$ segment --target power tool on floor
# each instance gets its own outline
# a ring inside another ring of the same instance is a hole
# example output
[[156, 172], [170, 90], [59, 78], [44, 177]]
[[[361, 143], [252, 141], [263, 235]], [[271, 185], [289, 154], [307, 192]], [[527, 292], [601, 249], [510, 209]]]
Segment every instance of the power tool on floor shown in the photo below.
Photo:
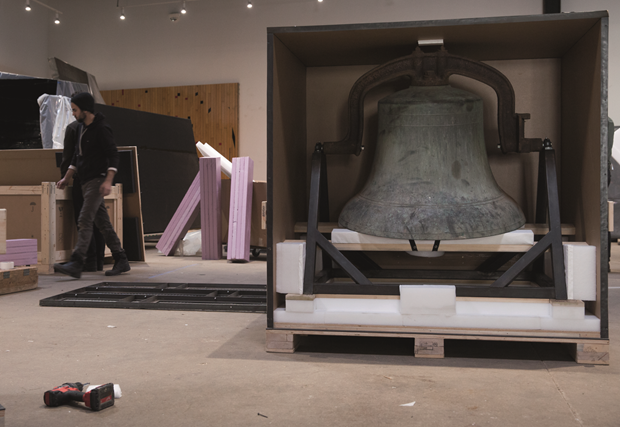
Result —
[[84, 402], [86, 406], [94, 411], [98, 411], [114, 405], [114, 387], [113, 383], [104, 384], [87, 392], [82, 392], [84, 386], [88, 384], [78, 383], [65, 383], [55, 388], [44, 393], [44, 401], [47, 406], [54, 407], [69, 403], [71, 401]]

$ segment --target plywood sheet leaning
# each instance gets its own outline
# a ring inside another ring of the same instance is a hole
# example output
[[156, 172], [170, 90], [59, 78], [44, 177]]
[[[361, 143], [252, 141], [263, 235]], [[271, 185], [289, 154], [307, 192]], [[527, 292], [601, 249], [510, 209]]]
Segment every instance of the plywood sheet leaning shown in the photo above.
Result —
[[200, 192], [200, 172], [195, 178], [182, 201], [158, 242], [156, 247], [163, 255], [168, 256], [172, 255], [196, 218], [199, 212]]
[[221, 162], [219, 157], [213, 158], [202, 157], [199, 162], [200, 170], [200, 199], [201, 233], [202, 260], [219, 260], [222, 256], [221, 209]]
[[202, 141], [212, 146], [229, 160], [237, 156], [239, 142], [238, 138], [239, 118], [239, 83], [225, 83], [219, 84], [132, 89], [124, 89], [101, 91], [102, 96], [108, 105], [188, 119], [192, 122], [195, 141]]
[[233, 167], [231, 179], [231, 190], [229, 223], [228, 246], [227, 259], [233, 261], [244, 261], [249, 262], [250, 254], [251, 218], [253, 179], [253, 161], [248, 157], [239, 157], [233, 159]]
[[6, 241], [6, 254], [0, 255], [0, 262], [13, 262], [15, 266], [24, 266], [26, 265], [37, 266], [37, 239], [12, 239]]
[[7, 220], [6, 209], [0, 209], [0, 254], [5, 254], [6, 252], [6, 242], [7, 230], [6, 226]]

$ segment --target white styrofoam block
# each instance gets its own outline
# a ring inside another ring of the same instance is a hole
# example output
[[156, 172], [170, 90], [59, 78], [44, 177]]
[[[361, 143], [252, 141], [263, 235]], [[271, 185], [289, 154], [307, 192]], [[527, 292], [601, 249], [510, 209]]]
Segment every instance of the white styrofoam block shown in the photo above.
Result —
[[207, 143], [201, 143], [200, 141], [196, 143], [197, 150], [198, 149], [204, 157], [219, 157], [220, 159], [221, 171], [230, 178], [232, 174], [232, 163], [225, 157]]
[[551, 305], [552, 311], [552, 317], [555, 319], [566, 319], [583, 320], [585, 317], [585, 306], [583, 301], [567, 300], [569, 301], [552, 301]]
[[274, 312], [274, 323], [290, 323], [313, 324], [325, 324], [325, 312], [303, 313], [292, 312], [288, 312], [283, 308], [279, 307]]
[[315, 304], [314, 300], [292, 300], [286, 299], [286, 311], [288, 312], [309, 313], [313, 313], [315, 310]]
[[6, 270], [13, 269], [14, 267], [14, 262], [12, 261], [8, 261], [4, 262], [0, 262], [0, 270]]
[[447, 316], [419, 314], [412, 315], [403, 315], [403, 325], [408, 326], [433, 327], [463, 328], [474, 329], [497, 329], [518, 330], [522, 329], [539, 330], [541, 326], [541, 317], [512, 316], [487, 316], [481, 315], [477, 316], [459, 315]]
[[436, 314], [451, 315], [456, 313], [456, 291], [454, 285], [400, 285], [400, 314]]
[[306, 252], [306, 245], [305, 241], [285, 241], [276, 244], [276, 291], [280, 293], [284, 293], [303, 294], [303, 281]]
[[[481, 238], [454, 240], [442, 240], [440, 247], [447, 244], [454, 245], [465, 244], [469, 245], [473, 244], [498, 245], [534, 245], [534, 236], [533, 231], [529, 230], [518, 229], [511, 232], [498, 235]], [[356, 244], [368, 243], [377, 244], [402, 244], [409, 245], [409, 241], [402, 239], [396, 239], [374, 236], [361, 233], [346, 229], [333, 229], [331, 236], [331, 241], [335, 244], [355, 243]], [[423, 244], [433, 244], [435, 241], [427, 240], [416, 241], [416, 243]]]
[[402, 316], [398, 313], [363, 313], [341, 312], [325, 312], [325, 324], [361, 325], [392, 326], [402, 326]]
[[584, 319], [579, 320], [575, 319], [559, 319], [553, 318], [541, 319], [541, 328], [544, 330], [554, 331], [589, 332], [600, 332], [600, 319], [593, 315], [585, 315]]
[[566, 284], [567, 288], [568, 299], [588, 301], [596, 301], [596, 247], [583, 244], [574, 244], [569, 242], [563, 244], [565, 263]]
[[460, 315], [502, 316], [516, 316], [551, 317], [551, 303], [532, 302], [530, 303], [524, 302], [503, 302], [495, 300], [493, 301], [462, 301], [456, 300], [456, 313]]
[[385, 313], [400, 314], [399, 307], [400, 304], [398, 299], [388, 299], [380, 298], [376, 299], [364, 298], [315, 298], [315, 309], [318, 311], [334, 312], [365, 313]]

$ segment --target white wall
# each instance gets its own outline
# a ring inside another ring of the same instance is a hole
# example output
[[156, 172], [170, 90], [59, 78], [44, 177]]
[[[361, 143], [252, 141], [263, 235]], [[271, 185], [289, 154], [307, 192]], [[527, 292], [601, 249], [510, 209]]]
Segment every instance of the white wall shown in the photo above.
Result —
[[15, 0], [0, 0], [0, 72], [4, 72], [42, 77], [49, 77], [47, 57], [48, 57], [48, 29], [54, 15], [47, 9], [25, 12], [25, 1]]
[[[207, 0], [187, 1], [188, 14], [183, 16], [175, 23], [169, 22], [168, 13], [179, 10], [181, 3], [140, 7], [134, 5], [159, 3], [153, 0], [120, 0], [120, 5], [126, 5], [126, 21], [119, 20], [120, 11], [113, 1], [45, 0], [63, 12], [61, 25], [49, 25], [49, 56], [55, 56], [96, 76], [101, 90], [111, 89], [240, 82], [240, 112], [239, 153], [255, 160], [255, 179], [266, 179], [266, 139], [267, 27], [406, 21], [538, 14], [542, 13], [542, 0], [345, 0], [326, 0], [322, 3], [312, 0], [253, 0], [254, 9], [245, 8], [247, 0]], [[599, 10], [610, 9], [612, 34], [610, 69], [610, 116], [620, 118], [620, 97], [614, 77], [619, 74], [616, 58], [620, 57], [620, 41], [614, 26], [620, 27], [620, 2], [616, 0], [593, 0], [586, 2], [563, 0], [563, 10]], [[28, 55], [12, 56], [5, 62], [2, 53], [6, 48], [3, 21], [12, 22], [2, 8], [24, 21], [23, 0], [0, 0], [0, 71], [15, 71], [49, 77], [49, 71], [41, 72], [40, 59], [29, 59]], [[17, 44], [13, 51], [25, 51], [26, 41]], [[19, 24], [14, 24], [13, 31], [7, 31], [8, 36], [20, 30]], [[32, 58], [40, 58], [40, 52]]]

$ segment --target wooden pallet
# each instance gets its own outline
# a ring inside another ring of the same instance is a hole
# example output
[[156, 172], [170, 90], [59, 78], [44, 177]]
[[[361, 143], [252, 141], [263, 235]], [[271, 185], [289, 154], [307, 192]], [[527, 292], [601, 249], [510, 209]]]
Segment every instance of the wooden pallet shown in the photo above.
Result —
[[498, 341], [531, 342], [560, 343], [569, 345], [571, 354], [577, 363], [609, 365], [609, 340], [597, 338], [593, 333], [536, 331], [478, 330], [480, 331], [445, 330], [426, 328], [391, 328], [381, 327], [373, 328], [368, 326], [358, 327], [347, 325], [296, 325], [296, 328], [305, 327], [316, 329], [293, 329], [295, 325], [280, 325], [287, 329], [267, 329], [266, 334], [266, 352], [294, 353], [304, 336], [311, 335], [377, 337], [390, 337], [413, 338], [414, 342], [413, 356], [421, 358], [444, 358], [444, 340], [475, 340]]
[[0, 295], [34, 289], [38, 287], [38, 275], [36, 267], [19, 267], [8, 270], [0, 270]]

